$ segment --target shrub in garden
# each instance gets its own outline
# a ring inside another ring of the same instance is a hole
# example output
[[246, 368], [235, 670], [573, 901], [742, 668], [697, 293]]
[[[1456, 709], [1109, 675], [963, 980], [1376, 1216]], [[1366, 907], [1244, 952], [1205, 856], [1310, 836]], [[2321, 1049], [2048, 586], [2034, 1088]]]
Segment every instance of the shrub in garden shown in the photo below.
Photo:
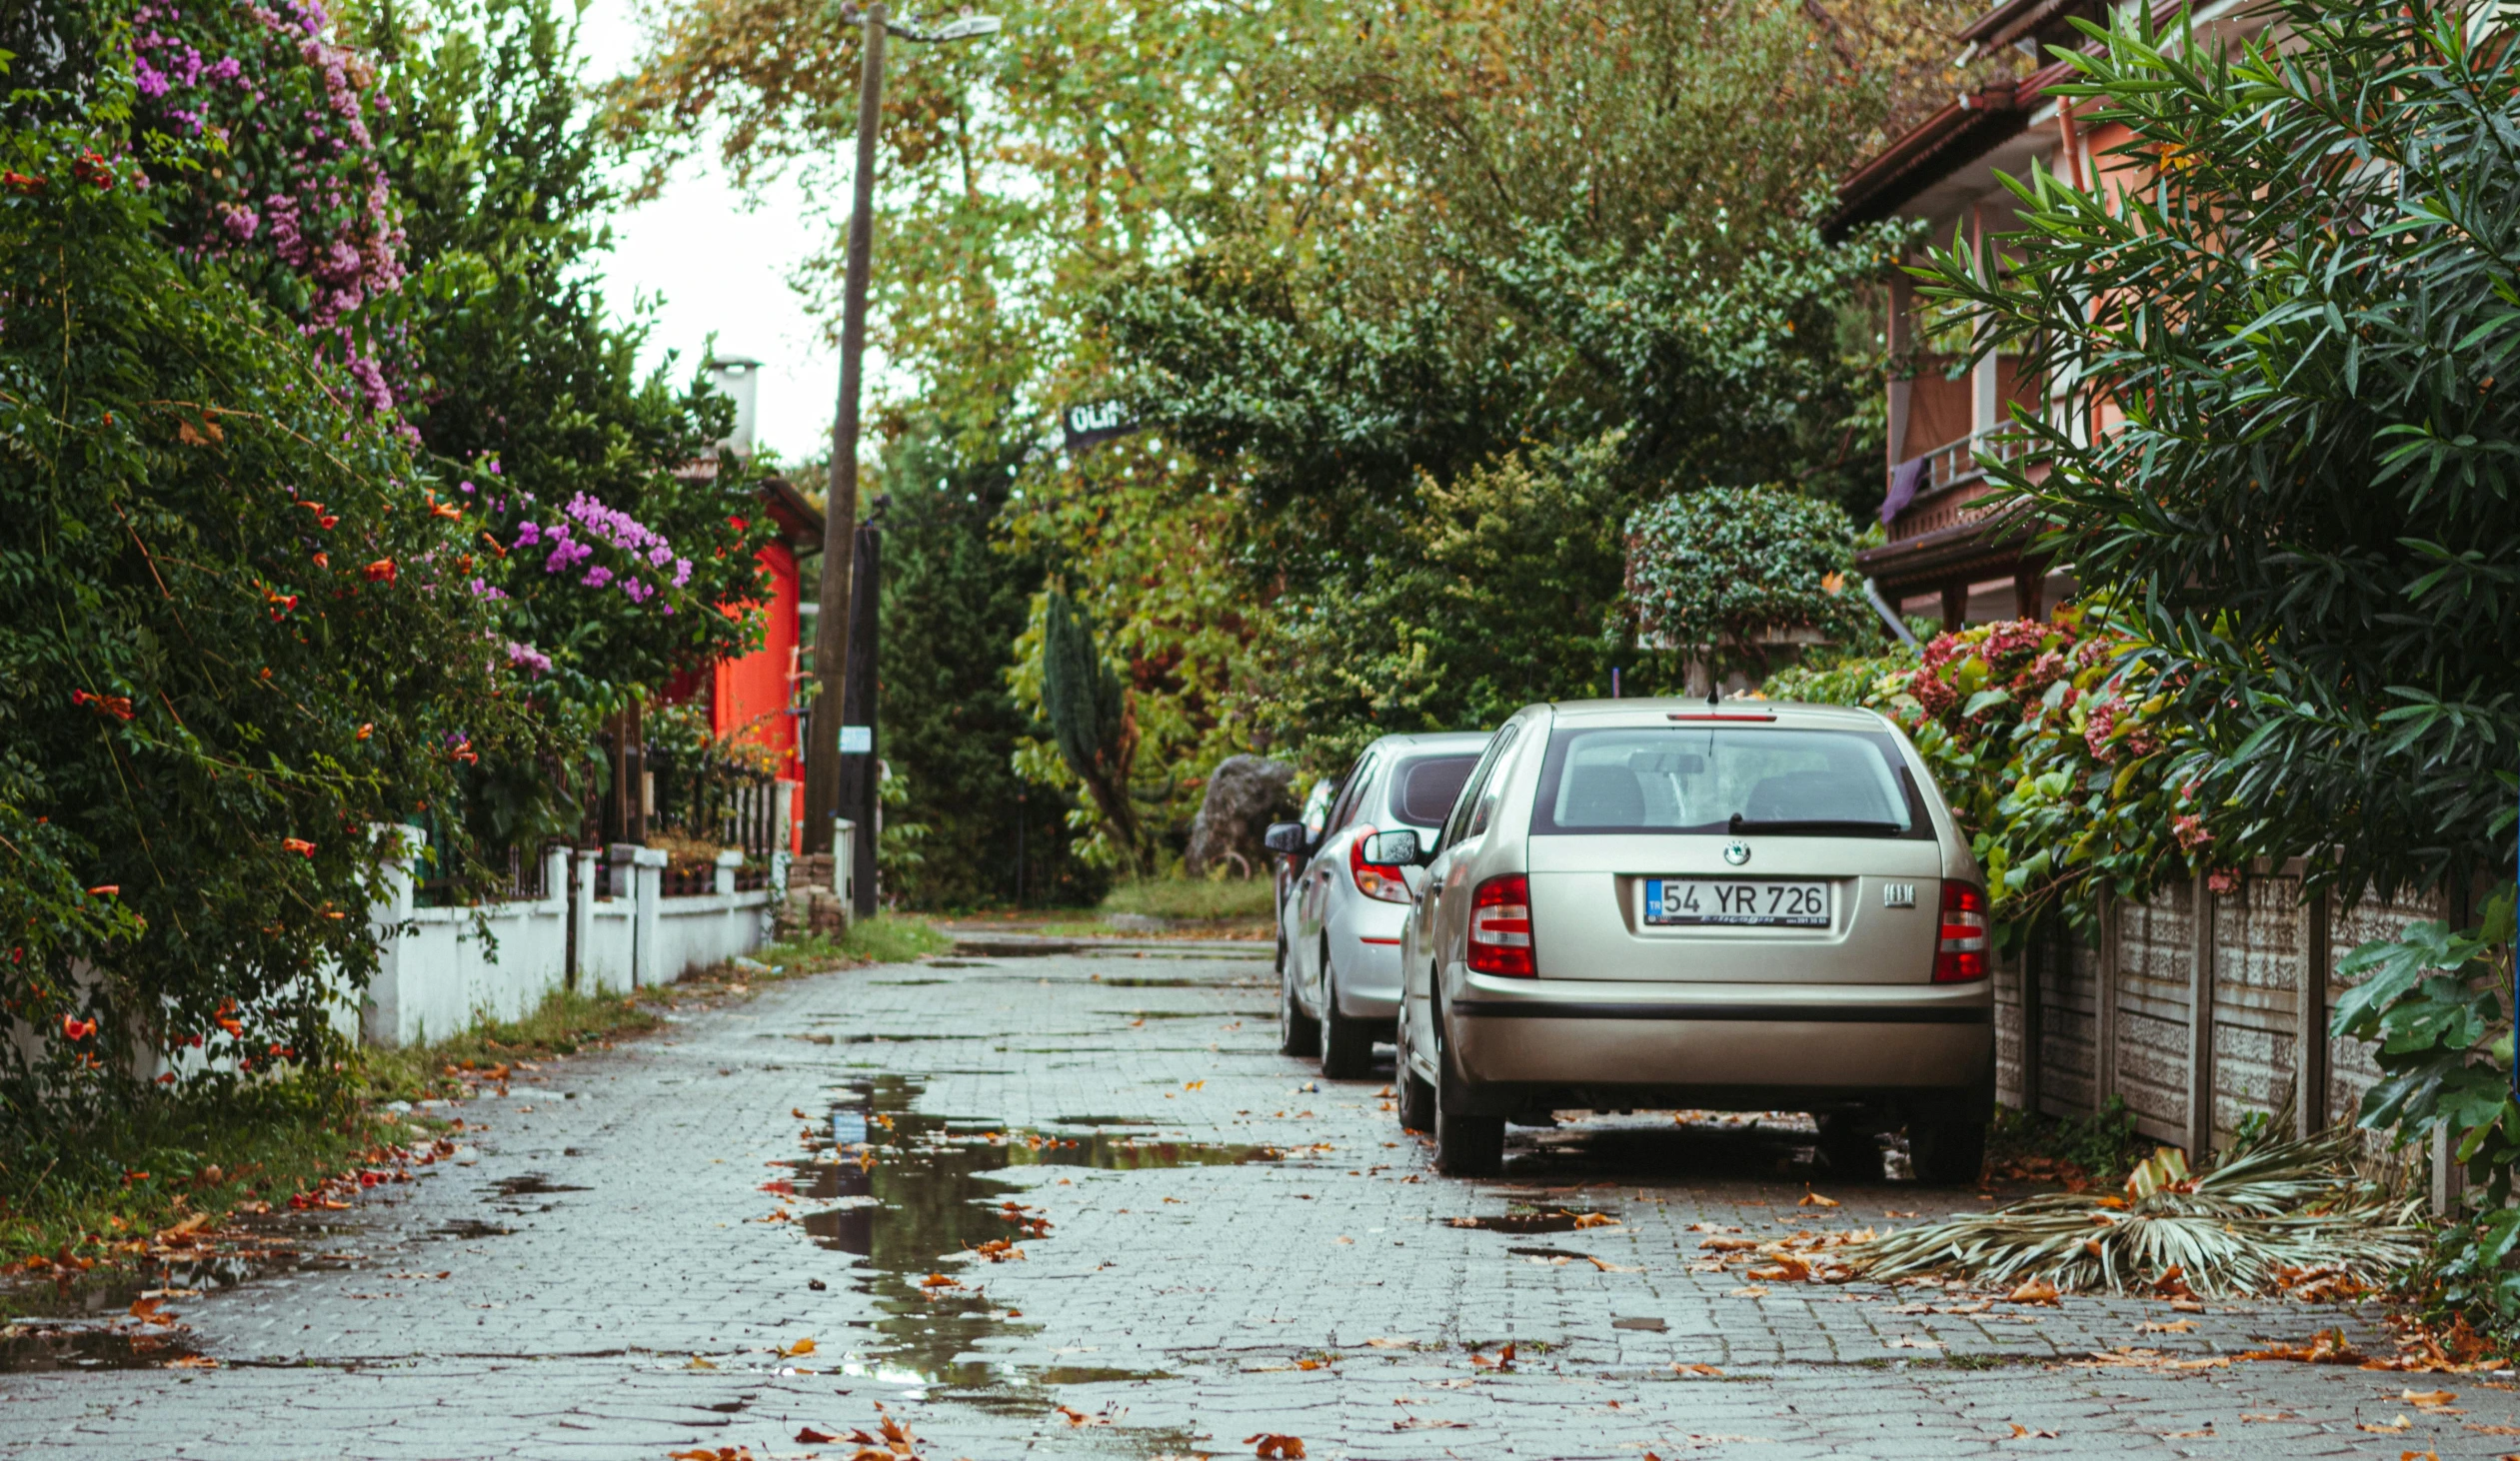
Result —
[[1844, 513], [1837, 506], [1779, 486], [1705, 489], [1673, 495], [1635, 512], [1626, 525], [1625, 605], [1635, 615], [1640, 640], [1660, 642], [1706, 660], [1715, 679], [1735, 667], [1763, 675], [1769, 667], [1764, 638], [1775, 631], [1808, 630], [1841, 645], [1866, 645], [1877, 639], [1877, 622], [1853, 575], [1853, 539]]
[[2165, 774], [2186, 747], [2163, 699], [2130, 700], [2121, 676], [2140, 644], [2098, 606], [2066, 606], [2047, 621], [2000, 621], [1936, 637], [1915, 656], [1897, 655], [1775, 675], [1763, 687], [1768, 697], [1863, 706], [1883, 712], [1903, 729], [1926, 761], [1988, 878], [1998, 919], [2010, 933], [2044, 910], [2086, 919], [2102, 887], [2137, 896], [2166, 877], [2204, 869], [2228, 879], [2230, 861], [2202, 824], [2197, 788]]
[[[350, 364], [239, 286], [222, 261], [166, 246], [168, 186], [148, 186], [128, 129], [129, 75], [106, 74], [58, 120], [0, 132], [0, 1005], [35, 1040], [0, 1040], [0, 1125], [91, 1109], [149, 1058], [193, 1050], [245, 1070], [328, 1058], [331, 993], [374, 969], [368, 922], [381, 849], [369, 829], [450, 795], [460, 766], [532, 730], [523, 723], [501, 637], [462, 581], [472, 523], [436, 510], [391, 419], [371, 414]], [[180, 177], [215, 160], [202, 144], [143, 136], [151, 168]]]
[[[2186, 845], [2210, 835], [2224, 854], [2301, 855], [2346, 889], [2454, 883], [2481, 868], [2508, 871], [2520, 752], [2520, 638], [2509, 606], [2520, 585], [2520, 517], [2510, 445], [2520, 426], [2512, 376], [2520, 340], [2512, 260], [2520, 255], [2520, 178], [2507, 146], [2520, 124], [2520, 34], [2455, 0], [2286, 0], [2265, 6], [2265, 36], [2223, 52], [2157, 33], [2143, 7], [2127, 7], [2055, 95], [2088, 102], [2083, 121], [2134, 133], [2092, 188], [2041, 174], [2015, 184], [2025, 225], [1997, 279], [1959, 249], [1935, 257], [1926, 292], [1976, 320], [1980, 350], [2024, 349], [2024, 365], [2067, 392], [2057, 420], [2015, 412], [2032, 450], [1990, 470], [2049, 526], [2047, 546], [2117, 593], [2141, 641], [2121, 671], [2138, 717], [2180, 730], [2159, 776], [2193, 804], [2174, 834]], [[2340, 961], [2339, 978], [2362, 980], [2339, 1009], [2335, 1033], [2373, 1040], [2383, 1071], [2360, 1117], [2410, 1143], [2446, 1126], [2484, 1204], [2447, 1232], [2433, 1271], [2442, 1303], [2520, 1327], [2520, 1218], [2503, 1205], [2520, 1152], [2520, 1108], [2507, 1093], [2510, 969], [2486, 950], [2511, 934], [2508, 906], [2464, 935], [2427, 923]]]
[[592, 280], [620, 194], [606, 171], [610, 154], [584, 110], [572, 23], [556, 0], [432, 0], [375, 10], [358, 37], [375, 68], [368, 127], [393, 189], [409, 272], [399, 298], [415, 379], [401, 406], [442, 481], [440, 497], [479, 517], [489, 533], [476, 573], [552, 708], [608, 712], [630, 693], [659, 691], [677, 674], [750, 649], [760, 640], [759, 616], [718, 610], [768, 597], [756, 554], [772, 533], [750, 473], [732, 456], [691, 470], [733, 426], [733, 404], [696, 379], [677, 389], [664, 369], [640, 375], [641, 323], [615, 324]]

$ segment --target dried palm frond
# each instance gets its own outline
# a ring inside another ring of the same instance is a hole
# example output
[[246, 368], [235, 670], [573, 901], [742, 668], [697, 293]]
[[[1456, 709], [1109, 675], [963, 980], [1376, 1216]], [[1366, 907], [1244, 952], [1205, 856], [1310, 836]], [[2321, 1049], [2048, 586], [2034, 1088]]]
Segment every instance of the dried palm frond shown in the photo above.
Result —
[[1999, 1285], [2040, 1279], [2061, 1289], [2124, 1291], [2130, 1288], [2221, 1294], [2263, 1291], [2304, 1270], [2369, 1282], [2417, 1257], [2425, 1238], [2415, 1202], [2392, 1199], [2378, 1186], [2357, 1181], [2347, 1161], [2355, 1134], [2339, 1130], [2305, 1140], [2265, 1145], [2234, 1156], [2201, 1175], [2188, 1176], [2180, 1153], [2166, 1149], [2139, 1167], [2122, 1194], [2053, 1193], [2034, 1196], [1999, 1210], [1896, 1231], [1842, 1254], [1863, 1277], [1875, 1279], [1954, 1274]]

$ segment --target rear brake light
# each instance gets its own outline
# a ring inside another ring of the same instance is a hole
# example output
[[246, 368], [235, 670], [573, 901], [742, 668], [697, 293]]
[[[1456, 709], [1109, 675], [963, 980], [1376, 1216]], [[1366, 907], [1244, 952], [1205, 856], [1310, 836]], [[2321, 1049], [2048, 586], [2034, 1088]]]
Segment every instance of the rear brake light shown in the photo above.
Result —
[[1520, 873], [1486, 879], [1473, 892], [1465, 959], [1472, 972], [1513, 976], [1535, 976], [1526, 876]]
[[1398, 903], [1408, 903], [1411, 897], [1400, 868], [1394, 865], [1370, 863], [1364, 859], [1364, 844], [1378, 829], [1368, 824], [1359, 827], [1350, 843], [1348, 857], [1352, 880], [1359, 893], [1367, 898]]
[[1933, 982], [1966, 982], [1986, 977], [1988, 970], [1988, 903], [1985, 891], [1972, 884], [1948, 879], [1942, 883], [1939, 935], [1933, 973]]

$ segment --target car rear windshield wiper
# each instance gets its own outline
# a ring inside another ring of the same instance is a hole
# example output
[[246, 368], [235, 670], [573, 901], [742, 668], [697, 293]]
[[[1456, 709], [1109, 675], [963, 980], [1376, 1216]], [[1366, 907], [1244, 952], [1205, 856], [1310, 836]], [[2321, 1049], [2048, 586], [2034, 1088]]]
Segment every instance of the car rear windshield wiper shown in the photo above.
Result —
[[1869, 819], [1785, 819], [1753, 821], [1736, 812], [1728, 819], [1728, 830], [1735, 835], [1750, 833], [1825, 835], [1893, 836], [1902, 835], [1908, 828], [1898, 823]]

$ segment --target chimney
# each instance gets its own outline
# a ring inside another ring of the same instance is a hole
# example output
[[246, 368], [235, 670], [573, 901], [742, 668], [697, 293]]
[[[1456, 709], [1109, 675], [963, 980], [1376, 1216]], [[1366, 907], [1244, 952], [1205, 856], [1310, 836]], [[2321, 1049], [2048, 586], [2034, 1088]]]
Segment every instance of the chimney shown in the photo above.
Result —
[[736, 417], [732, 435], [717, 444], [718, 449], [730, 452], [738, 458], [747, 458], [754, 452], [757, 405], [757, 385], [762, 366], [760, 361], [744, 357], [714, 357], [706, 364], [713, 389], [731, 399], [736, 405]]

